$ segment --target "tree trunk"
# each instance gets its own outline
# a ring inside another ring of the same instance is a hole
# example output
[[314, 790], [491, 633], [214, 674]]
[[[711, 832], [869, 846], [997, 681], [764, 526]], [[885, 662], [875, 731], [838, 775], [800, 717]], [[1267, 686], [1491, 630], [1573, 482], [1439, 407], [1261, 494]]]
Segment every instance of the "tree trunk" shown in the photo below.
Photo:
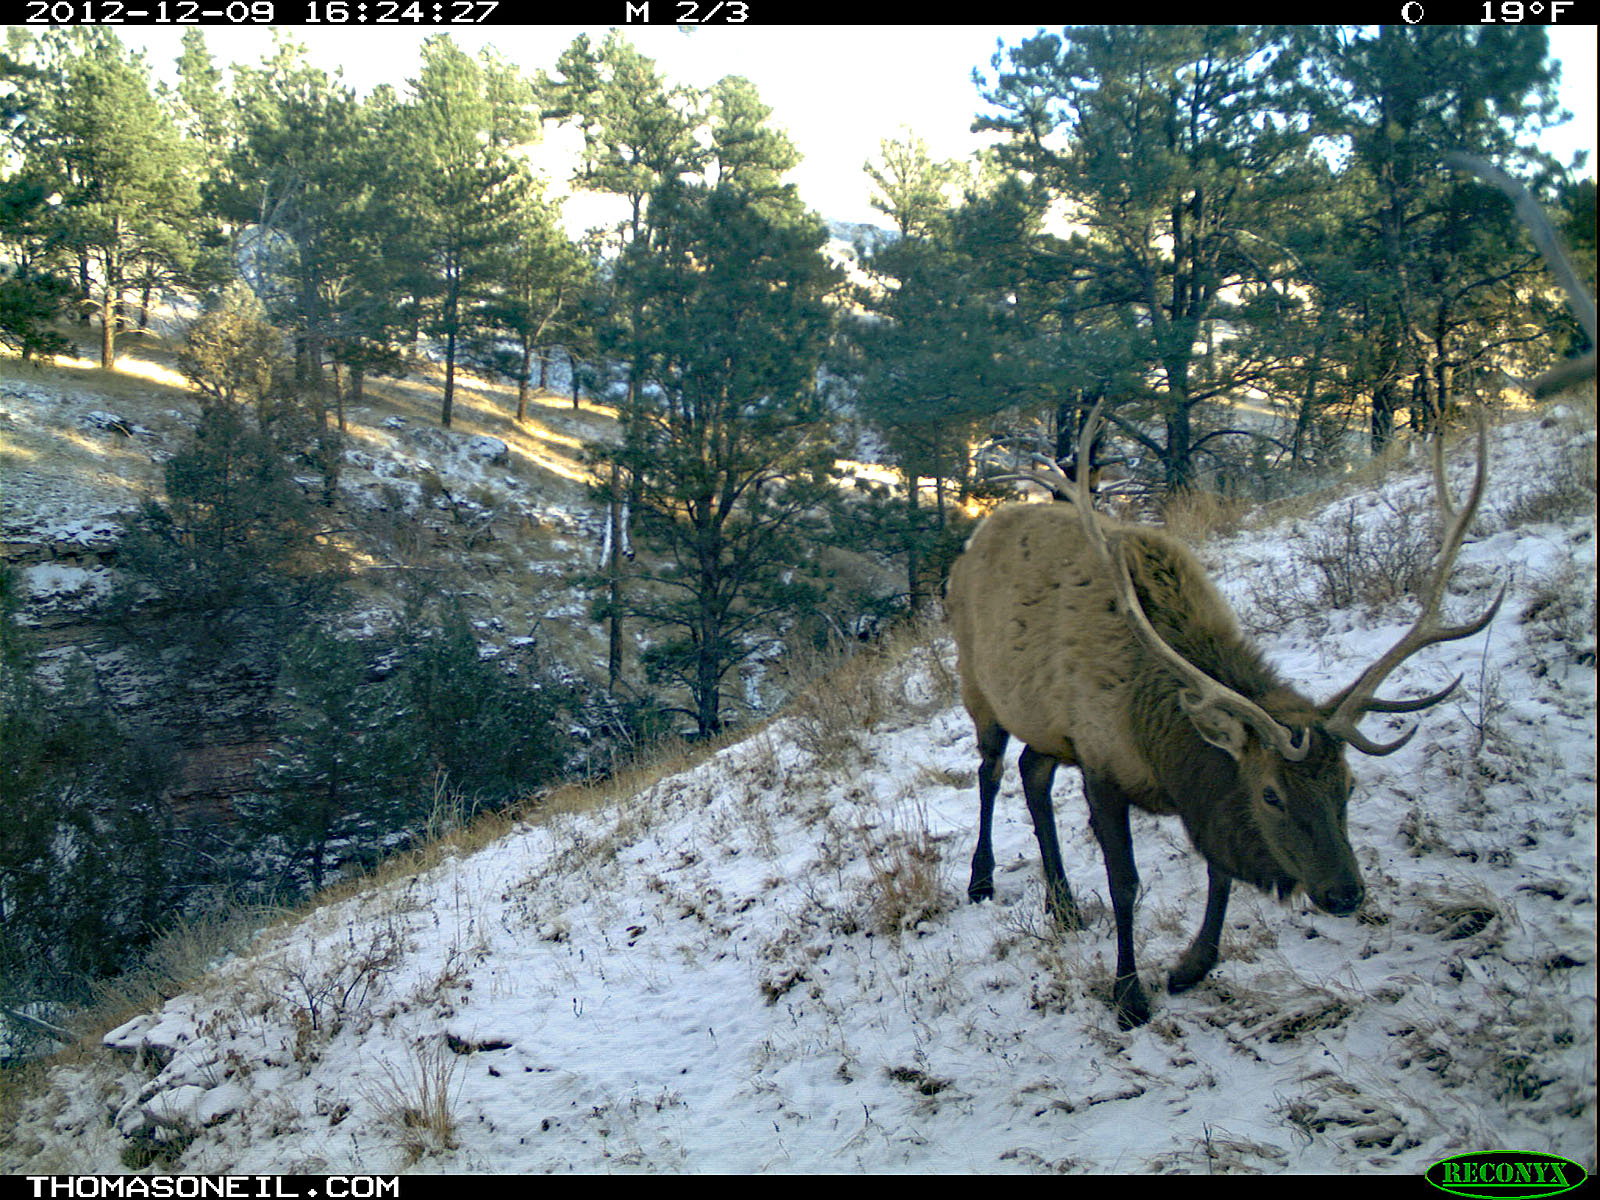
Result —
[[448, 428], [452, 425], [455, 372], [455, 365], [459, 310], [459, 280], [452, 275], [448, 283], [444, 316], [446, 329], [446, 368], [441, 420], [443, 427]]
[[1385, 380], [1373, 392], [1370, 426], [1370, 440], [1371, 452], [1376, 455], [1382, 452], [1392, 438], [1394, 414], [1398, 406], [1394, 398], [1392, 382]]
[[100, 355], [102, 368], [111, 369], [115, 362], [115, 300], [109, 282], [103, 289], [101, 308], [101, 342]]
[[920, 546], [921, 531], [918, 498], [920, 477], [908, 470], [906, 474], [907, 488], [907, 582], [909, 607], [913, 615], [921, 611], [923, 600], [921, 582], [922, 570]]
[[452, 328], [447, 335], [446, 368], [442, 407], [441, 422], [444, 428], [450, 428], [452, 423], [455, 370], [455, 332]]
[[615, 695], [621, 672], [623, 643], [621, 604], [621, 549], [622, 543], [620, 483], [620, 469], [614, 461], [611, 470], [610, 501], [608, 518], [610, 523], [608, 574], [608, 694]]
[[1187, 401], [1180, 399], [1172, 402], [1168, 408], [1166, 427], [1167, 438], [1165, 459], [1166, 485], [1169, 492], [1187, 491], [1191, 485], [1193, 468], [1192, 455], [1192, 429], [1190, 407]]
[[121, 300], [121, 280], [120, 241], [123, 218], [119, 215], [113, 218], [111, 240], [103, 259], [104, 278], [102, 282], [101, 327], [101, 367], [109, 370], [114, 366], [116, 357], [115, 338]]

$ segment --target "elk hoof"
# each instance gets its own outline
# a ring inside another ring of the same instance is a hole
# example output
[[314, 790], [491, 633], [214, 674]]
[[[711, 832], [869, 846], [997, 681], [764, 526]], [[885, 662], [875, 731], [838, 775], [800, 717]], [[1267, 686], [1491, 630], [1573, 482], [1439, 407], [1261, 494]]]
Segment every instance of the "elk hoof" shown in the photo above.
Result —
[[1168, 977], [1168, 991], [1173, 994], [1178, 994], [1192, 987], [1203, 979], [1210, 971], [1217, 961], [1216, 954], [1198, 954], [1190, 952], [1185, 953]]
[[1116, 980], [1114, 985], [1113, 996], [1119, 1027], [1124, 1030], [1130, 1030], [1146, 1023], [1150, 1018], [1150, 1007], [1148, 999], [1136, 976], [1130, 976]]
[[976, 903], [993, 899], [994, 889], [992, 879], [981, 881], [974, 881], [970, 883], [967, 892], [970, 901]]

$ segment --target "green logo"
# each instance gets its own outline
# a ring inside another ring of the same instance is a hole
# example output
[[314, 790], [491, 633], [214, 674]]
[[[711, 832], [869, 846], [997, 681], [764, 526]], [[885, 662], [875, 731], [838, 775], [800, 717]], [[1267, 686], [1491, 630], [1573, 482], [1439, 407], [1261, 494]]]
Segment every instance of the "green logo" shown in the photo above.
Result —
[[1474, 1152], [1454, 1156], [1435, 1163], [1425, 1172], [1425, 1178], [1435, 1186], [1454, 1195], [1492, 1200], [1524, 1200], [1555, 1195], [1577, 1187], [1585, 1181], [1587, 1173], [1582, 1166], [1566, 1158], [1537, 1152]]

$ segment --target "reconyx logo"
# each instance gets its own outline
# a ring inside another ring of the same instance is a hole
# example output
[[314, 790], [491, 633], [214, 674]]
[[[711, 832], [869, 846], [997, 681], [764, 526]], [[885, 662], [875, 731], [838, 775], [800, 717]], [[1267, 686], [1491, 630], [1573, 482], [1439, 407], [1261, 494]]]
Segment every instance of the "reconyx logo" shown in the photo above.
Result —
[[1549, 1154], [1529, 1152], [1476, 1152], [1458, 1155], [1435, 1163], [1425, 1172], [1425, 1178], [1436, 1187], [1458, 1196], [1499, 1200], [1524, 1200], [1555, 1195], [1577, 1187], [1587, 1179], [1586, 1169], [1570, 1160]]

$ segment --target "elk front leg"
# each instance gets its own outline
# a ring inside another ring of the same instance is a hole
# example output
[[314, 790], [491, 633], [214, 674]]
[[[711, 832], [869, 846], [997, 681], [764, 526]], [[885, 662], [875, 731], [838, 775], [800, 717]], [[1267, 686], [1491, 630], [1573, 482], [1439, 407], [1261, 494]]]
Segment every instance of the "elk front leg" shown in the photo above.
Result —
[[1171, 993], [1179, 993], [1199, 982], [1218, 961], [1220, 937], [1230, 894], [1231, 880], [1208, 864], [1209, 889], [1206, 910], [1201, 927], [1169, 977], [1168, 988]]
[[1139, 881], [1133, 856], [1127, 797], [1110, 781], [1092, 776], [1085, 771], [1085, 789], [1091, 812], [1092, 825], [1104, 856], [1115, 919], [1117, 946], [1117, 961], [1113, 992], [1113, 1000], [1121, 1029], [1131, 1029], [1148, 1021], [1150, 1014], [1149, 1001], [1138, 978], [1133, 939], [1133, 913]]
[[1026, 747], [1020, 756], [1019, 767], [1026, 799], [1039, 847], [1045, 886], [1047, 910], [1061, 928], [1072, 930], [1081, 928], [1081, 919], [1066, 879], [1059, 845], [1051, 792], [1057, 760]]
[[980, 806], [977, 844], [972, 858], [968, 889], [969, 899], [974, 902], [991, 899], [994, 893], [993, 880], [994, 860], [992, 850], [992, 819], [995, 801], [1004, 768], [1004, 753], [1009, 740], [1007, 732], [996, 723], [977, 729], [977, 739], [981, 757], [978, 779]]

